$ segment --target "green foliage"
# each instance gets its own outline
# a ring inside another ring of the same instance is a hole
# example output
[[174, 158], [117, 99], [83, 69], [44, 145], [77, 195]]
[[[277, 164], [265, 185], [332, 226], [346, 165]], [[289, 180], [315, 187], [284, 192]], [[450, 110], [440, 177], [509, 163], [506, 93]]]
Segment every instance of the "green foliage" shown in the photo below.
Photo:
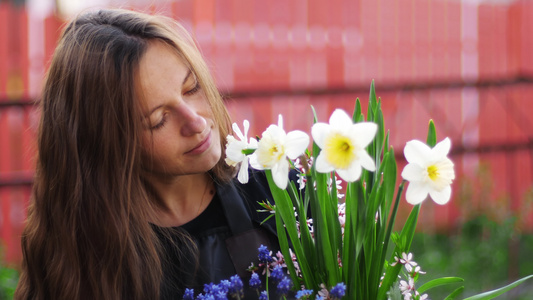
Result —
[[[428, 274], [427, 278], [438, 278], [424, 283], [425, 276], [418, 277], [417, 271], [408, 271], [420, 293], [428, 291], [432, 299], [454, 299], [479, 293], [467, 299], [492, 299], [511, 290], [517, 294], [526, 289], [522, 283], [533, 278], [533, 269], [528, 269], [512, 278], [515, 282], [509, 283], [509, 270], [498, 271], [490, 266], [498, 264], [508, 265], [507, 258], [512, 257], [509, 239], [516, 238], [513, 218], [502, 224], [491, 224], [484, 213], [465, 225], [456, 242], [438, 235], [421, 238], [415, 234], [421, 204], [414, 206], [404, 224], [397, 224], [396, 214], [406, 181], [397, 182], [398, 172], [393, 148], [389, 144], [389, 134], [385, 132], [381, 102], [376, 96], [372, 81], [366, 116], [362, 112], [360, 100], [356, 101], [352, 119], [355, 123], [367, 121], [377, 124], [378, 129], [374, 139], [366, 148], [368, 155], [373, 158], [377, 172], [363, 170], [358, 181], [346, 183], [346, 193], [344, 213], [344, 234], [342, 235], [339, 221], [337, 192], [334, 184], [329, 189], [327, 181], [335, 181], [334, 173], [325, 174], [317, 172], [315, 164], [305, 169], [307, 182], [303, 199], [292, 182], [287, 190], [282, 190], [274, 184], [271, 171], [266, 171], [269, 185], [276, 203], [275, 215], [280, 245], [284, 257], [290, 257], [290, 248], [294, 252], [301, 270], [301, 277], [295, 275], [295, 267], [288, 263], [288, 268], [295, 288], [320, 289], [323, 283], [328, 290], [340, 281], [346, 284], [346, 299], [400, 299], [399, 277], [404, 267], [395, 256], [411, 252], [415, 254], [415, 259]], [[426, 145], [433, 147], [437, 144], [435, 124], [429, 121]], [[297, 223], [307, 219], [308, 207], [313, 219], [313, 236], [305, 225], [298, 228]], [[487, 282], [479, 289], [471, 289], [476, 282], [493, 276], [500, 279]], [[321, 150], [314, 142], [312, 154], [315, 162]], [[319, 119], [313, 109], [315, 123]], [[406, 290], [406, 284], [401, 282], [401, 288]], [[504, 241], [505, 245], [495, 244]]]
[[[515, 228], [515, 217], [509, 217], [502, 222], [491, 220], [485, 215], [480, 215], [464, 223], [457, 232], [449, 234], [426, 234], [420, 233], [415, 235], [412, 248], [416, 260], [428, 274], [422, 277], [420, 282], [427, 278], [432, 278], [456, 275], [464, 279], [465, 288], [462, 297], [468, 297], [489, 290], [504, 286], [513, 281], [533, 273], [533, 262], [530, 257], [533, 252], [533, 234], [519, 234]], [[533, 298], [533, 288], [531, 284], [523, 284], [508, 292], [503, 299], [517, 299], [524, 300]], [[432, 290], [430, 294], [432, 299], [444, 299], [450, 290], [449, 286]]]
[[[385, 130], [381, 102], [376, 96], [373, 81], [370, 90], [367, 114], [363, 115], [360, 103], [357, 99], [352, 117], [355, 122], [369, 121], [378, 124], [378, 130], [372, 143], [367, 146], [367, 153], [375, 160], [377, 172], [363, 170], [359, 181], [347, 183], [346, 190], [344, 238], [342, 235], [337, 206], [338, 201], [336, 188], [328, 190], [328, 180], [334, 180], [331, 174], [324, 174], [317, 172], [314, 164], [306, 175], [307, 179], [305, 197], [301, 200], [292, 184], [288, 190], [281, 190], [273, 183], [271, 171], [266, 171], [270, 187], [276, 203], [276, 220], [280, 245], [284, 256], [289, 258], [289, 244], [294, 251], [303, 276], [303, 283], [294, 277], [294, 268], [288, 264], [289, 271], [296, 287], [303, 284], [308, 288], [317, 290], [322, 282], [328, 289], [341, 281], [347, 284], [346, 299], [385, 299], [389, 290], [397, 280], [401, 265], [392, 266], [386, 262], [397, 253], [408, 252], [415, 232], [420, 206], [415, 206], [399, 234], [393, 232], [404, 183], [397, 184], [397, 168], [394, 150], [389, 144], [389, 135]], [[302, 233], [298, 235], [297, 220], [294, 214], [293, 205], [300, 220], [305, 220], [308, 206], [313, 216], [313, 238], [305, 226], [301, 226]], [[428, 141], [435, 145], [436, 137], [433, 122], [429, 124]], [[321, 150], [313, 143], [313, 155], [315, 161]], [[319, 119], [313, 109], [315, 123]], [[384, 281], [380, 280], [385, 270], [386, 275]]]
[[8, 300], [13, 298], [14, 292], [18, 282], [18, 273], [16, 270], [7, 267], [0, 263], [0, 300]]

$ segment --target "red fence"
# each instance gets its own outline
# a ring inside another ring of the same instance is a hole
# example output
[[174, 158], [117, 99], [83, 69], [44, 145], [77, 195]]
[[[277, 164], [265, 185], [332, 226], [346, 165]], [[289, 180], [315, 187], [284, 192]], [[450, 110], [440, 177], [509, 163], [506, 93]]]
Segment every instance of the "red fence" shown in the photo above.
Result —
[[[246, 0], [181, 0], [163, 2], [144, 9], [169, 15], [179, 20], [193, 32], [212, 68], [222, 91], [232, 96], [227, 105], [234, 119], [239, 122], [246, 118], [252, 123], [251, 134], [259, 134], [282, 112], [287, 129], [309, 130], [311, 123], [310, 105], [316, 107], [320, 120], [326, 120], [335, 107], [351, 110], [356, 97], [366, 100], [371, 79], [375, 79], [378, 95], [382, 98], [387, 126], [390, 130], [394, 147], [401, 152], [406, 141], [413, 138], [424, 139], [428, 119], [435, 119], [439, 138], [448, 136], [453, 140], [454, 158], [458, 175], [451, 204], [443, 207], [424, 205], [420, 228], [431, 230], [447, 228], [473, 211], [485, 211], [486, 206], [503, 205], [498, 211], [521, 215], [521, 226], [532, 228], [533, 215], [527, 205], [533, 181], [533, 127], [528, 96], [532, 95], [533, 47], [533, 2], [518, 1], [508, 5], [479, 5], [450, 1], [400, 0], [395, 1], [373, 0], [291, 0], [250, 1]], [[54, 47], [62, 21], [54, 16], [33, 16], [25, 10], [2, 2], [0, 6], [0, 240], [4, 242], [6, 258], [12, 262], [21, 259], [19, 242], [30, 192], [35, 129], [38, 113], [31, 104], [37, 98], [42, 76]], [[488, 170], [480, 174], [477, 169]]]

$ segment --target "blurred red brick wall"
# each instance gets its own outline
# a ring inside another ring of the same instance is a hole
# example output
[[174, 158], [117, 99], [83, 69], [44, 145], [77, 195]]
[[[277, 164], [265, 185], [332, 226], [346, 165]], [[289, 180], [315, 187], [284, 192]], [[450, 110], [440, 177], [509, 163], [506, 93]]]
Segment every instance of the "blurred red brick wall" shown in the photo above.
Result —
[[[215, 75], [222, 92], [234, 96], [226, 102], [231, 115], [240, 125], [245, 118], [251, 122], [251, 134], [258, 135], [282, 113], [286, 128], [309, 131], [312, 121], [310, 105], [314, 106], [321, 121], [326, 121], [333, 110], [339, 107], [351, 111], [356, 97], [366, 102], [371, 80], [375, 80], [377, 93], [382, 99], [387, 127], [390, 131], [392, 144], [400, 154], [405, 142], [414, 138], [424, 140], [429, 119], [435, 119], [439, 138], [452, 138], [458, 177], [454, 186], [454, 198], [448, 206], [437, 207], [430, 203], [424, 205], [420, 220], [422, 230], [439, 230], [448, 228], [467, 215], [496, 206], [503, 212], [522, 215], [521, 226], [532, 228], [533, 215], [526, 202], [533, 183], [532, 156], [533, 127], [529, 103], [533, 85], [518, 80], [533, 74], [533, 2], [517, 1], [507, 5], [479, 5], [450, 1], [399, 0], [395, 1], [373, 0], [291, 0], [250, 1], [246, 0], [180, 0], [140, 7], [127, 3], [126, 7], [167, 15], [177, 19], [194, 34]], [[23, 182], [31, 180], [35, 133], [38, 112], [30, 105], [17, 105], [38, 97], [39, 84], [54, 48], [63, 21], [55, 16], [33, 19], [26, 10], [1, 2], [0, 7], [0, 182], [5, 182], [0, 187], [0, 240], [4, 242], [6, 258], [12, 262], [20, 259], [20, 236], [31, 187]], [[488, 183], [481, 182], [477, 169], [481, 166], [488, 171]], [[405, 214], [410, 207], [405, 205], [401, 208]]]

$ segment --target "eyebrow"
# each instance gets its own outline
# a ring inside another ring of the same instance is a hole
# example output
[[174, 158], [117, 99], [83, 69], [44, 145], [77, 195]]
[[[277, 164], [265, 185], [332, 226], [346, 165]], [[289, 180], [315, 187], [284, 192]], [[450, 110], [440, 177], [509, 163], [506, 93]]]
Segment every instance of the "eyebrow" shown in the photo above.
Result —
[[[146, 118], [148, 117], [155, 112], [155, 111], [164, 106], [163, 104], [162, 104], [155, 107], [143, 116]], [[185, 77], [182, 83], [183, 86], [191, 76], [192, 75], [192, 71], [189, 69], [186, 76]]]

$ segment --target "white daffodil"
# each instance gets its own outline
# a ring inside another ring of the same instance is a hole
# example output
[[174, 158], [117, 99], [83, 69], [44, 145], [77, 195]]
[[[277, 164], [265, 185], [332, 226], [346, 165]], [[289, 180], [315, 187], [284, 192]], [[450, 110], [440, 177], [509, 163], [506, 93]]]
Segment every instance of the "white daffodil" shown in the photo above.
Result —
[[239, 182], [243, 183], [247, 183], [249, 179], [248, 175], [249, 155], [246, 154], [246, 150], [252, 150], [257, 148], [257, 140], [251, 137], [248, 143], [247, 140], [247, 136], [249, 128], [249, 123], [246, 119], [243, 122], [244, 135], [241, 131], [237, 124], [233, 123], [232, 127], [239, 140], [235, 139], [231, 134], [227, 136], [226, 154], [226, 158], [225, 160], [228, 165], [236, 167], [239, 162], [240, 164], [240, 168], [238, 174], [238, 178]]
[[451, 194], [451, 182], [455, 179], [454, 166], [453, 162], [447, 157], [451, 146], [450, 138], [446, 138], [433, 148], [431, 148], [422, 142], [416, 140], [408, 141], [404, 149], [404, 154], [408, 163], [402, 171], [402, 177], [406, 180], [410, 182], [406, 192], [406, 198], [409, 203], [415, 205], [420, 203], [425, 200], [428, 194], [436, 203], [441, 205], [445, 204], [450, 200]]
[[280, 189], [285, 189], [288, 183], [289, 162], [286, 158], [295, 159], [306, 151], [309, 141], [309, 137], [306, 133], [297, 130], [286, 133], [283, 128], [283, 118], [279, 114], [278, 125], [270, 125], [262, 135], [255, 152], [251, 157], [250, 163], [254, 169], [270, 169], [272, 172], [273, 180]]
[[342, 179], [348, 182], [352, 182], [358, 180], [361, 175], [362, 167], [370, 171], [375, 171], [375, 165], [374, 161], [368, 154], [365, 149], [367, 145], [371, 143], [376, 134], [378, 127], [375, 123], [367, 122], [353, 123], [351, 118], [342, 110], [338, 109], [334, 111], [329, 120], [329, 124], [323, 123], [317, 123], [312, 126], [312, 136], [315, 142], [322, 150], [316, 160], [316, 170], [321, 173], [328, 173], [335, 170]]

